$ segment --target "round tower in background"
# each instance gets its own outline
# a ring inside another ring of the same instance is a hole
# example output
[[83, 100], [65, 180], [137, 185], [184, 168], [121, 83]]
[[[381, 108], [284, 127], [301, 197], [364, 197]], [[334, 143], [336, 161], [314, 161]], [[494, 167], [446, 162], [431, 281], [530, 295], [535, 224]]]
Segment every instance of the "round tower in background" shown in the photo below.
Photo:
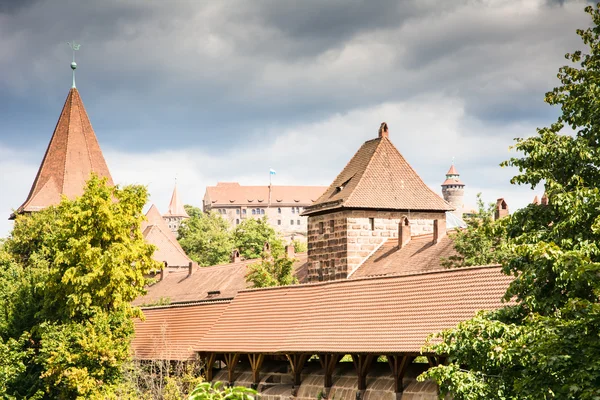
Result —
[[464, 204], [464, 192], [465, 184], [461, 182], [459, 175], [453, 163], [446, 175], [446, 179], [441, 186], [442, 186], [442, 192], [444, 200], [446, 201], [455, 208], [453, 214], [462, 219]]

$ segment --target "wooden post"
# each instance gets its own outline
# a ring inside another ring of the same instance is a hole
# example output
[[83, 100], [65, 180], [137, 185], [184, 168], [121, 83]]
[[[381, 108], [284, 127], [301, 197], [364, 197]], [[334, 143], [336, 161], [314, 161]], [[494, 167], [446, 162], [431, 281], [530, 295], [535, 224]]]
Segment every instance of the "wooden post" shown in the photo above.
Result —
[[373, 355], [369, 354], [353, 354], [352, 359], [357, 373], [358, 381], [358, 390], [362, 392], [366, 391], [366, 378], [373, 360]]
[[391, 355], [388, 355], [387, 358], [394, 378], [395, 388], [395, 393], [402, 393], [404, 388], [403, 385], [403, 380], [407, 367], [411, 364], [415, 357]]
[[428, 363], [430, 367], [434, 367], [438, 365], [439, 365], [439, 363], [435, 356], [427, 356]]
[[324, 386], [326, 390], [326, 396], [328, 393], [328, 389], [332, 387], [333, 383], [332, 380], [332, 376], [335, 368], [340, 357], [339, 355], [335, 354], [320, 354], [319, 357], [322, 366], [324, 370]]
[[304, 354], [287, 354], [286, 356], [290, 363], [294, 379], [293, 383], [295, 387], [300, 386], [301, 382], [301, 373], [303, 369], [305, 363], [310, 355]]
[[253, 378], [253, 382], [254, 388], [255, 390], [257, 388], [259, 383], [260, 383], [260, 369], [264, 360], [264, 354], [248, 354], [248, 358], [251, 366]]
[[233, 385], [234, 379], [234, 374], [235, 368], [239, 360], [239, 353], [226, 353], [224, 354], [224, 358], [228, 371], [228, 380], [230, 385]]
[[206, 380], [207, 382], [211, 382], [213, 378], [213, 367], [216, 360], [216, 353], [208, 353], [205, 357], [205, 370]]

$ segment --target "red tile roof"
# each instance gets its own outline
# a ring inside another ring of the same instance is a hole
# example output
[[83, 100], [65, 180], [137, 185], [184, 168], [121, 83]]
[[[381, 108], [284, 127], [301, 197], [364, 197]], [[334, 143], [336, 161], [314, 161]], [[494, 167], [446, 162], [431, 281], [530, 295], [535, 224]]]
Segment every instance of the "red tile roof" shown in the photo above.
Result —
[[196, 345], [196, 350], [203, 352], [278, 353], [298, 352], [369, 353], [382, 354], [419, 352], [428, 335], [454, 326], [459, 322], [473, 317], [478, 310], [492, 310], [502, 306], [501, 299], [513, 277], [501, 274], [499, 267], [475, 267], [409, 275], [358, 279], [243, 291], [238, 294], [211, 329]]
[[174, 217], [180, 217], [189, 218], [189, 216], [185, 210], [183, 204], [180, 199], [178, 193], [177, 184], [175, 184], [168, 210], [165, 216]]
[[193, 305], [147, 308], [143, 310], [145, 317], [145, 321], [135, 320], [135, 336], [132, 342], [133, 358], [140, 360], [194, 360], [196, 344], [216, 321], [225, 309], [229, 302], [220, 301], [199, 303]]
[[143, 222], [141, 227], [145, 241], [157, 247], [152, 257], [159, 262], [166, 262], [169, 267], [187, 267], [192, 260], [187, 256], [174, 235], [162, 217], [155, 205], [152, 205], [146, 214], [147, 221]]
[[[226, 206], [267, 206], [269, 203], [269, 186], [243, 186], [236, 182], [218, 182], [216, 186], [211, 186], [207, 187], [204, 201], [213, 207]], [[281, 205], [284, 206], [300, 206], [304, 207], [313, 203], [324, 191], [327, 187], [319, 186], [282, 186], [272, 185], [270, 198], [271, 206]]]
[[352, 279], [370, 276], [385, 275], [404, 275], [445, 269], [441, 263], [441, 259], [457, 254], [453, 244], [453, 240], [447, 236], [441, 239], [438, 244], [433, 244], [433, 235], [414, 236], [401, 250], [397, 248], [398, 239], [390, 239], [386, 242], [359, 267], [351, 276]]
[[401, 210], [415, 210], [446, 211], [454, 209], [425, 184], [387, 137], [383, 136], [366, 142], [362, 146], [329, 187], [316, 202], [305, 210], [304, 214], [307, 215], [327, 210], [342, 208], [359, 208]]
[[[135, 300], [134, 305], [148, 304], [156, 302], [162, 299], [168, 299], [172, 303], [192, 302], [196, 301], [233, 298], [239, 291], [247, 289], [249, 284], [246, 282], [247, 266], [256, 263], [260, 260], [254, 259], [227, 264], [205, 267], [194, 267], [193, 274], [188, 276], [188, 270], [166, 272], [163, 280], [153, 285], [147, 289], [147, 294]], [[300, 279], [305, 275], [306, 253], [296, 254], [295, 271]]]
[[452, 164], [446, 175], [459, 175], [454, 165], [455, 164]]
[[92, 172], [101, 177], [107, 177], [109, 185], [113, 185], [113, 181], [87, 114], [77, 89], [72, 88], [69, 92], [52, 137], [26, 201], [17, 209], [16, 213], [34, 212], [59, 203], [63, 194], [71, 199], [82, 194], [86, 183]]

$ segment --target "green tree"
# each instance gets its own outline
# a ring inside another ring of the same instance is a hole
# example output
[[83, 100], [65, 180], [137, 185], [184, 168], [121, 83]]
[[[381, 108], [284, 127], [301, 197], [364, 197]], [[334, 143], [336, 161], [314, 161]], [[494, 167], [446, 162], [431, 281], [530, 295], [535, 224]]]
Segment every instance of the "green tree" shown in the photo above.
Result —
[[308, 243], [298, 240], [294, 240], [292, 243], [294, 247], [294, 252], [297, 253], [306, 253], [308, 249], [307, 244]]
[[296, 260], [283, 256], [274, 258], [269, 255], [263, 255], [263, 259], [259, 262], [251, 265], [248, 268], [248, 272], [246, 276], [246, 281], [252, 284], [255, 288], [278, 286], [283, 286], [298, 283], [297, 279], [294, 275], [293, 265]]
[[507, 217], [494, 221], [495, 204], [490, 204], [486, 206], [479, 193], [477, 197], [478, 212], [474, 215], [466, 218], [467, 228], [459, 230], [451, 234], [457, 254], [442, 260], [442, 264], [448, 267], [460, 267], [480, 265], [500, 264], [505, 262], [508, 252], [506, 243], [507, 239], [506, 225], [508, 221]]
[[233, 242], [232, 235], [229, 223], [218, 214], [214, 212], [206, 213], [196, 207], [185, 205], [185, 208], [190, 218], [183, 223], [179, 229], [179, 236], [178, 241], [188, 256], [198, 263], [201, 266], [207, 266], [221, 264], [229, 262], [233, 247]]
[[449, 364], [428, 370], [421, 378], [434, 378], [440, 385], [442, 393], [452, 393], [455, 399], [600, 399], [600, 305], [598, 301], [600, 294], [600, 136], [600, 5], [585, 7], [592, 20], [591, 28], [577, 31], [587, 48], [585, 52], [577, 51], [565, 57], [574, 64], [560, 68], [558, 75], [561, 85], [545, 95], [548, 104], [560, 106], [562, 113], [552, 126], [539, 129], [536, 136], [517, 140], [516, 148], [524, 156], [513, 158], [503, 164], [517, 167], [520, 173], [512, 179], [512, 183], [536, 186], [543, 184], [550, 201], [547, 206], [531, 205], [514, 213], [507, 226], [511, 253], [503, 271], [516, 277], [505, 295], [518, 303], [495, 312], [484, 313], [442, 334], [442, 342], [426, 348], [449, 356]]
[[224, 386], [222, 382], [216, 382], [213, 384], [205, 382], [198, 385], [189, 396], [188, 400], [223, 400], [227, 399], [234, 400], [254, 400], [258, 393], [255, 390], [241, 386], [233, 386], [235, 387]]
[[25, 357], [22, 361], [26, 370], [16, 372], [6, 384], [5, 396], [54, 398], [109, 397], [121, 380], [121, 366], [129, 357], [129, 345], [133, 330], [132, 317], [141, 315], [139, 311], [131, 306], [130, 302], [142, 293], [146, 281], [144, 277], [151, 269], [161, 267], [151, 259], [154, 247], [145, 243], [140, 228], [143, 217], [142, 208], [147, 199], [146, 189], [140, 186], [108, 187], [105, 181], [94, 176], [87, 183], [82, 196], [72, 201], [65, 199], [58, 205], [36, 213], [18, 217], [11, 235], [3, 246], [4, 254], [1, 262], [10, 264], [10, 268], [0, 275], [0, 295], [4, 297], [12, 293], [12, 299], [5, 303], [0, 335], [4, 343], [11, 345], [17, 340]]
[[284, 252], [284, 246], [283, 242], [277, 233], [270, 225], [265, 216], [261, 219], [247, 218], [234, 228], [233, 236], [234, 248], [238, 249], [242, 257], [246, 259], [256, 259], [262, 256], [264, 244], [269, 242], [271, 254], [276, 258], [282, 256]]

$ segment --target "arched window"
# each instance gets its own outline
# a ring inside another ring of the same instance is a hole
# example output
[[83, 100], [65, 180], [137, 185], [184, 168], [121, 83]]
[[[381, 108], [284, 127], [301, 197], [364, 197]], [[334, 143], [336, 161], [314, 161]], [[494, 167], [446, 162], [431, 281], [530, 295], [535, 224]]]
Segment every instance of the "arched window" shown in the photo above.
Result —
[[255, 215], [256, 214], [256, 210], [254, 209], [252, 209], [252, 215]]
[[264, 209], [260, 209], [260, 214], [264, 215], [265, 214], [265, 210]]
[[278, 214], [281, 214], [282, 212], [281, 208], [278, 208]]

